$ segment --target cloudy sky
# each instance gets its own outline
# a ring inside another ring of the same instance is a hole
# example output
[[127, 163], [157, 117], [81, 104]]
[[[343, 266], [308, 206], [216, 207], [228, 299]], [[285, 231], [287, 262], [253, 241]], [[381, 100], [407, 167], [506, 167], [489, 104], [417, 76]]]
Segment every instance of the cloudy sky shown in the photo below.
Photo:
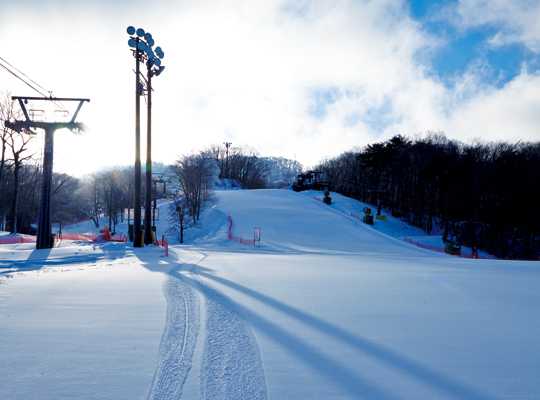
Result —
[[[127, 26], [145, 29], [165, 52], [163, 74], [153, 80], [153, 159], [170, 163], [180, 154], [225, 141], [254, 148], [263, 156], [284, 156], [308, 166], [356, 147], [387, 139], [396, 134], [413, 135], [429, 131], [444, 131], [448, 137], [465, 141], [473, 139], [539, 141], [540, 133], [540, 3], [536, 0], [468, 0], [450, 1], [386, 0], [363, 1], [319, 0], [204, 0], [104, 1], [0, 0], [0, 57], [33, 80], [32, 85], [57, 97], [90, 98], [77, 118], [92, 129], [85, 137], [59, 130], [55, 137], [55, 170], [80, 175], [107, 165], [133, 163], [135, 151], [135, 61], [128, 45]], [[0, 90], [17, 95], [40, 96], [31, 88], [0, 67]], [[143, 163], [147, 119], [143, 111], [142, 125]], [[43, 102], [32, 107], [43, 110]]]

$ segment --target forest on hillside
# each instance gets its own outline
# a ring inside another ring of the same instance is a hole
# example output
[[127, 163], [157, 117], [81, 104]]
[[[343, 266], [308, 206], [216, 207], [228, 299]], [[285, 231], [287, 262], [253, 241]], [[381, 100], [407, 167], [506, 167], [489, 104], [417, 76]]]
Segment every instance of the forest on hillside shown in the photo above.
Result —
[[[302, 170], [302, 165], [295, 161], [279, 157], [260, 157], [256, 151], [245, 146], [225, 148], [219, 145], [212, 145], [200, 151], [182, 155], [170, 166], [158, 161], [152, 162], [152, 201], [168, 196], [175, 196], [182, 192], [187, 204], [177, 204], [186, 218], [186, 227], [190, 218], [193, 225], [198, 219], [202, 204], [208, 197], [208, 193], [219, 180], [227, 178], [248, 189], [284, 187], [293, 182]], [[113, 233], [116, 225], [123, 220], [123, 211], [134, 206], [135, 184], [133, 166], [108, 166], [83, 177], [76, 177], [66, 173], [53, 172], [51, 193], [52, 199], [52, 222], [60, 227], [87, 219], [93, 220], [97, 227], [99, 217], [109, 216], [109, 229]], [[28, 143], [37, 137], [10, 130], [3, 125], [0, 134], [0, 229], [16, 233], [35, 234], [42, 192], [43, 172], [41, 155], [28, 152]], [[146, 179], [142, 179], [143, 204], [146, 191]], [[146, 166], [142, 165], [141, 173], [144, 177]]]
[[[483, 250], [502, 258], [536, 259], [540, 258], [540, 142], [486, 142], [475, 140], [464, 143], [449, 139], [439, 131], [412, 138], [397, 135], [387, 140], [351, 150], [331, 159], [324, 159], [314, 168], [323, 173], [323, 180], [332, 182], [332, 191], [375, 205], [380, 202], [391, 214], [432, 233], [442, 234], [445, 240]], [[231, 143], [211, 145], [201, 151], [181, 156], [171, 166], [153, 162], [153, 200], [194, 185], [186, 177], [195, 177], [201, 181], [201, 164], [213, 172], [207, 176], [240, 182], [241, 186], [250, 189], [284, 187], [294, 182], [303, 169], [300, 163], [280, 157], [260, 157], [257, 151], [247, 146], [231, 147]], [[38, 136], [11, 130], [3, 122], [22, 118], [14, 100], [5, 92], [0, 97], [0, 230], [31, 233], [36, 230], [42, 186], [42, 154], [32, 153], [30, 143]], [[97, 220], [100, 215], [109, 215], [109, 227], [113, 230], [124, 209], [134, 207], [134, 166], [110, 166], [87, 176], [78, 178], [66, 173], [52, 173], [52, 220], [60, 226], [86, 219]], [[206, 198], [196, 191], [195, 201], [188, 209], [189, 216], [195, 222], [201, 208], [196, 199]], [[204, 187], [203, 193], [215, 182], [197, 182], [194, 187]]]
[[464, 143], [449, 139], [442, 133], [431, 132], [413, 139], [398, 134], [390, 139], [346, 152], [335, 158], [322, 160], [315, 168], [324, 173], [324, 179], [332, 182], [332, 190], [347, 196], [375, 205], [379, 201], [393, 216], [400, 217], [430, 233], [442, 233], [445, 240], [481, 249], [502, 258], [537, 259], [540, 255], [540, 142], [526, 143], [517, 141], [512, 143], [472, 141]]

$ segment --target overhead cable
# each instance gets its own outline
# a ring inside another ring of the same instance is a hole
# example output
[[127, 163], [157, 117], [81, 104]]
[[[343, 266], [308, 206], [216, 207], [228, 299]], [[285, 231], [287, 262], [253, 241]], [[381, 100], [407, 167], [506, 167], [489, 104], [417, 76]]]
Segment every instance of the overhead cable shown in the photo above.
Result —
[[[52, 92], [47, 90], [33, 80], [21, 71], [12, 65], [7, 61], [0, 56], [0, 60], [26, 77], [26, 78], [49, 94], [48, 96], [37, 89], [20, 76], [14, 72], [9, 68], [1, 63], [0, 62], [0, 66], [31, 88], [45, 98], [52, 98]], [[69, 115], [73, 115], [61, 104], [53, 100], [52, 103], [64, 110], [68, 112]]]

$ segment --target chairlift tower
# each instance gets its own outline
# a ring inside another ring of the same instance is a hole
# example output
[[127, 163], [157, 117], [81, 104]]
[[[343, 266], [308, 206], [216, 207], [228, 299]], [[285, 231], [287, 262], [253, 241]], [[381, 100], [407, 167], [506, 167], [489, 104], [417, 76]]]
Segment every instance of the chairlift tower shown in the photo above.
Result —
[[[87, 132], [88, 128], [83, 123], [75, 122], [78, 114], [84, 102], [89, 102], [89, 99], [41, 97], [23, 97], [13, 96], [12, 99], [18, 101], [25, 117], [24, 121], [4, 122], [7, 127], [18, 132], [24, 132], [28, 134], [36, 134], [31, 128], [37, 128], [45, 130], [45, 138], [43, 164], [43, 182], [42, 193], [39, 216], [36, 249], [44, 249], [53, 247], [52, 236], [52, 219], [51, 194], [53, 163], [54, 139], [54, 133], [56, 130], [66, 128], [75, 133], [82, 131]], [[30, 117], [25, 105], [29, 100], [42, 101], [78, 101], [79, 104], [75, 113], [69, 122], [53, 122], [33, 121]]]
[[[165, 186], [167, 182], [171, 182], [168, 180], [163, 180], [163, 178], [164, 174], [162, 174], [156, 179], [152, 179], [151, 181], [153, 184], [153, 193], [152, 197], [153, 201], [152, 222], [152, 225], [155, 226], [155, 221], [157, 205], [157, 184], [162, 182]], [[165, 193], [165, 188], [164, 190], [164, 195]]]

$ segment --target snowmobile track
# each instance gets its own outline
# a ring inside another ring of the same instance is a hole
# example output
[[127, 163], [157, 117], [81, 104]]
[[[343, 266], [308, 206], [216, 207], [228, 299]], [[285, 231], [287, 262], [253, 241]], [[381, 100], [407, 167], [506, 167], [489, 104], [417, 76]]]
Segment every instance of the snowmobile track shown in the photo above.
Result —
[[195, 290], [180, 279], [177, 267], [171, 274], [165, 284], [164, 291], [168, 306], [166, 326], [161, 340], [159, 361], [148, 399], [153, 400], [180, 399], [183, 385], [191, 368], [191, 362], [199, 327], [199, 307]]
[[[164, 290], [168, 306], [167, 311], [167, 320], [160, 347], [159, 361], [148, 400], [182, 399], [182, 390], [188, 376], [198, 373], [199, 394], [201, 399], [268, 399], [266, 380], [259, 345], [245, 316], [237, 305], [228, 297], [198, 277], [196, 271], [198, 264], [204, 260], [204, 256], [196, 263], [184, 262], [170, 272]], [[202, 345], [202, 355], [193, 357], [198, 340]]]

